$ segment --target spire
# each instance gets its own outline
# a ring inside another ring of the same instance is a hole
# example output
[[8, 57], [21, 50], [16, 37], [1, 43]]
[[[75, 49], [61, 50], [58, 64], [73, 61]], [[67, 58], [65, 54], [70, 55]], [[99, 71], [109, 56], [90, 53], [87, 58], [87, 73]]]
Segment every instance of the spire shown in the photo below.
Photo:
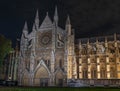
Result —
[[105, 47], [108, 47], [107, 35], [106, 37], [105, 35]]
[[105, 43], [107, 43], [107, 37], [105, 35]]
[[23, 30], [23, 33], [28, 33], [28, 28], [26, 20], [25, 22]]
[[80, 39], [79, 42], [79, 49], [81, 49], [82, 45], [81, 47], [82, 44]]
[[114, 35], [114, 40], [115, 44], [114, 44], [116, 48], [117, 46], [117, 36], [115, 32]]
[[97, 37], [96, 40], [97, 45], [99, 42]]
[[39, 27], [39, 11], [37, 9], [35, 19], [35, 23], [37, 30]]
[[114, 33], [114, 41], [116, 41], [117, 40], [116, 33]]
[[89, 46], [89, 39], [88, 37], [87, 43]]
[[36, 31], [36, 28], [34, 23], [33, 26], [32, 31]]
[[70, 35], [72, 34], [72, 33], [70, 21], [70, 19], [68, 15], [66, 22], [66, 30], [69, 36]]
[[58, 16], [57, 5], [55, 8], [54, 20], [54, 21], [56, 24], [57, 26], [58, 24]]
[[67, 17], [66, 24], [67, 25], [71, 25], [70, 20], [69, 14]]

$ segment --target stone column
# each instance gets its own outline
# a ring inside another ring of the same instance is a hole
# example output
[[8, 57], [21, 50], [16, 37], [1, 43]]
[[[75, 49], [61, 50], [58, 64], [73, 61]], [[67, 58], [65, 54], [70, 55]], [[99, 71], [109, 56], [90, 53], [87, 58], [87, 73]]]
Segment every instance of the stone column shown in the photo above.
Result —
[[111, 78], [110, 77], [110, 66], [109, 61], [109, 57], [107, 55], [106, 60], [107, 66], [106, 71], [107, 69], [106, 73], [107, 71], [107, 79]]
[[50, 80], [49, 85], [51, 86], [55, 86], [55, 77], [53, 72], [50, 76]]
[[14, 63], [15, 59], [14, 55], [14, 51], [12, 54], [11, 67], [11, 72], [10, 75], [12, 81], [13, 79], [13, 75]]
[[97, 75], [98, 73], [97, 78], [100, 79], [100, 59], [97, 55]]
[[79, 61], [79, 65], [78, 63], [79, 68], [79, 72], [78, 75], [79, 73], [79, 78], [77, 79], [81, 79], [82, 77], [82, 61], [81, 63], [82, 59], [80, 56]]
[[9, 64], [9, 65], [8, 69], [9, 67], [8, 72], [8, 81], [10, 79], [11, 69], [10, 71], [11, 67], [12, 57], [12, 53], [10, 53]]
[[56, 51], [52, 50], [51, 55], [51, 72], [50, 81], [50, 85], [54, 86], [55, 84], [55, 77], [54, 73], [55, 71], [55, 66], [54, 68], [55, 64], [55, 52]]
[[91, 62], [90, 64], [90, 58], [88, 56], [88, 79], [91, 79], [91, 64], [90, 66]]
[[29, 82], [30, 82], [30, 86], [34, 86], [34, 73], [32, 73], [34, 72], [30, 73], [30, 77]]

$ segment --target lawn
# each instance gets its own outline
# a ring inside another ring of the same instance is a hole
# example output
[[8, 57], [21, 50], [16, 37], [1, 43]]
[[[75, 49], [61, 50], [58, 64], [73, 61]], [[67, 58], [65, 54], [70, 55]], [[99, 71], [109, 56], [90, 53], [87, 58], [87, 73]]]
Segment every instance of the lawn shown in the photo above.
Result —
[[91, 88], [93, 87], [87, 88], [89, 87], [85, 88], [66, 88], [60, 87], [62, 88], [58, 87], [50, 87], [46, 88], [34, 87], [0, 87], [0, 91], [120, 91], [120, 88], [104, 88], [100, 87], [102, 88], [96, 88], [98, 87], [94, 88], [96, 87]]

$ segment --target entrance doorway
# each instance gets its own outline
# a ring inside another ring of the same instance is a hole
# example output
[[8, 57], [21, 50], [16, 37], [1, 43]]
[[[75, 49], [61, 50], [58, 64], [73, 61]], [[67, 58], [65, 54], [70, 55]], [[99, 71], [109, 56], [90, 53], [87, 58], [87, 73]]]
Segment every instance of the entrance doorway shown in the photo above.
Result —
[[41, 78], [40, 81], [40, 86], [44, 87], [48, 86], [48, 78]]
[[58, 86], [63, 86], [63, 79], [58, 79]]

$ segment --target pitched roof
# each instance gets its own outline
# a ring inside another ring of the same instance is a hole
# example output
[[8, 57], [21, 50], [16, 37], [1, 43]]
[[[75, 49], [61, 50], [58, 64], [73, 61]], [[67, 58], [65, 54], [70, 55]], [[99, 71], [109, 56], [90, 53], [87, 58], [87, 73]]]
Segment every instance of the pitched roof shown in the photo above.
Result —
[[51, 27], [52, 26], [52, 22], [48, 15], [48, 12], [45, 18], [40, 27], [40, 29], [47, 28]]

